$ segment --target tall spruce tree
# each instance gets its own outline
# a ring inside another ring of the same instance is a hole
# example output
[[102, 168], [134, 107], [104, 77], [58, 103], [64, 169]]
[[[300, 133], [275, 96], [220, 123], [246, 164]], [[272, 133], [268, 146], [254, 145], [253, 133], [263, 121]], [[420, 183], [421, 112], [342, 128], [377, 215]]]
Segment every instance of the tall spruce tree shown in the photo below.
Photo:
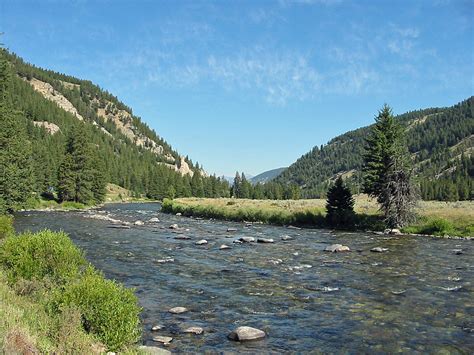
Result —
[[339, 176], [334, 185], [330, 187], [327, 193], [327, 199], [326, 208], [327, 212], [326, 219], [329, 225], [333, 227], [346, 229], [351, 228], [354, 224], [355, 220], [354, 203], [354, 199], [349, 188], [345, 185], [341, 176]]
[[10, 212], [25, 207], [31, 195], [33, 188], [31, 153], [31, 146], [26, 135], [26, 129], [24, 120], [18, 113], [14, 111], [12, 106], [8, 99], [8, 93], [11, 81], [10, 65], [3, 56], [3, 49], [0, 49], [0, 213]]
[[384, 215], [387, 226], [391, 228], [402, 227], [413, 218], [413, 209], [416, 199], [415, 189], [413, 185], [411, 164], [404, 138], [403, 128], [395, 119], [389, 106], [385, 104], [374, 121], [376, 122], [366, 140], [365, 153], [364, 157], [365, 163], [363, 168], [364, 174], [364, 192], [376, 198]]

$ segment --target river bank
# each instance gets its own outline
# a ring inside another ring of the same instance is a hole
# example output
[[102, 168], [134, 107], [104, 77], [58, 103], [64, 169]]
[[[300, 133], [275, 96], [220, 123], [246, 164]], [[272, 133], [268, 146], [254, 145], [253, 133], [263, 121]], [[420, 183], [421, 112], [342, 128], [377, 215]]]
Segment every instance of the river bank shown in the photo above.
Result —
[[[327, 224], [325, 218], [325, 200], [320, 199], [308, 200], [284, 200], [280, 201], [266, 200], [191, 198], [181, 198], [172, 200], [165, 199], [161, 210], [166, 213], [179, 213], [185, 216], [189, 216], [245, 222], [260, 222], [277, 225], [292, 225], [301, 227], [320, 228], [330, 228]], [[421, 201], [416, 210], [418, 217], [416, 222], [402, 229], [403, 234], [418, 236], [430, 236], [460, 238], [474, 238], [474, 201], [455, 202]], [[365, 231], [384, 231], [385, 226], [378, 212], [377, 204], [365, 196], [356, 196], [355, 210], [357, 214], [356, 230]]]

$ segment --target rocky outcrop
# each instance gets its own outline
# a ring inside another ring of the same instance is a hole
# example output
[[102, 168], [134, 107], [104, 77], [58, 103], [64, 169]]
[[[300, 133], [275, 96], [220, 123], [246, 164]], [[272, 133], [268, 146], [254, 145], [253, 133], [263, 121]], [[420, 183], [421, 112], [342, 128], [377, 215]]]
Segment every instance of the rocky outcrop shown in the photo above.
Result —
[[71, 102], [59, 92], [54, 89], [52, 85], [46, 82], [41, 81], [35, 78], [31, 78], [31, 80], [27, 80], [26, 78], [22, 78], [26, 81], [38, 92], [44, 97], [49, 100], [55, 103], [62, 109], [74, 115], [78, 119], [82, 121], [85, 119], [78, 113], [77, 109], [73, 106]]
[[33, 121], [33, 124], [38, 127], [42, 127], [51, 135], [53, 135], [60, 131], [60, 128], [56, 124], [45, 121]]

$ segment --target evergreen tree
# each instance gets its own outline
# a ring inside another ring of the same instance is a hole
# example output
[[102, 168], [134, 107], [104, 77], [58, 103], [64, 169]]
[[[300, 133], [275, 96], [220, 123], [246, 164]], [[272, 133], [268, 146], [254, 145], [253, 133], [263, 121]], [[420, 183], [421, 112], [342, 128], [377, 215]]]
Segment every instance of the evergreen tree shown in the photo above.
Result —
[[233, 184], [232, 191], [232, 197], [237, 198], [241, 198], [242, 194], [241, 192], [242, 188], [242, 180], [240, 175], [239, 172], [236, 172], [236, 173]]
[[326, 219], [330, 226], [338, 228], [349, 228], [353, 226], [355, 220], [354, 205], [354, 200], [349, 188], [344, 183], [340, 175], [333, 186], [328, 189], [326, 208], [327, 212]]
[[410, 163], [407, 149], [404, 143], [402, 126], [394, 118], [390, 106], [384, 105], [375, 120], [376, 122], [366, 140], [364, 172], [364, 192], [377, 199], [385, 218], [388, 227], [400, 227], [406, 224], [412, 218], [415, 199], [414, 187], [412, 181], [412, 171], [409, 167]]
[[0, 213], [9, 212], [26, 207], [28, 199], [30, 198], [33, 189], [31, 153], [31, 147], [30, 143], [27, 139], [24, 121], [13, 109], [8, 99], [10, 87], [11, 79], [9, 64], [4, 58], [3, 51], [0, 55], [0, 170]]

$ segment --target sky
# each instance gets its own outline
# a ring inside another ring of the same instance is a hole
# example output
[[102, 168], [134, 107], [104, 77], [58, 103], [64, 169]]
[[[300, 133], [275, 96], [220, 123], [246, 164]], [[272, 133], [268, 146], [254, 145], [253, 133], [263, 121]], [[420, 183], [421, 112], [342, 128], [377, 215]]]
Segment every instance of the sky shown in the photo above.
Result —
[[474, 0], [399, 0], [332, 0], [174, 1], [0, 0], [0, 32], [4, 33], [1, 41], [7, 48], [35, 65], [89, 80], [114, 94], [178, 151], [203, 165], [207, 172], [231, 176], [238, 170], [253, 175], [271, 169], [289, 165], [316, 145], [324, 144], [337, 135], [372, 123], [377, 111], [387, 102], [396, 113], [430, 107], [450, 106], [474, 94]]

